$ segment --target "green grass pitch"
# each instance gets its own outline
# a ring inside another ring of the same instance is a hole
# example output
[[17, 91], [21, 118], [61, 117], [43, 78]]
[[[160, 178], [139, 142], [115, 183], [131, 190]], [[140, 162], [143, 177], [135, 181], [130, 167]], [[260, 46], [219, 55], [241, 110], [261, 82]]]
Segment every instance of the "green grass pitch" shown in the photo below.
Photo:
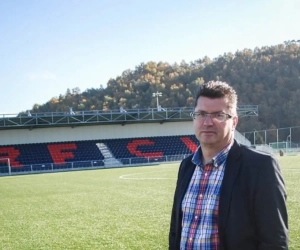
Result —
[[[53, 249], [97, 249], [114, 250], [118, 249], [139, 250], [152, 250], [167, 249], [168, 233], [171, 207], [179, 163], [143, 167], [121, 168], [70, 172], [4, 177], [0, 177], [0, 245], [2, 250]], [[299, 194], [300, 188], [300, 156], [285, 156], [279, 158], [286, 184], [288, 195], [288, 201], [290, 236], [290, 250], [300, 249], [300, 198]]]

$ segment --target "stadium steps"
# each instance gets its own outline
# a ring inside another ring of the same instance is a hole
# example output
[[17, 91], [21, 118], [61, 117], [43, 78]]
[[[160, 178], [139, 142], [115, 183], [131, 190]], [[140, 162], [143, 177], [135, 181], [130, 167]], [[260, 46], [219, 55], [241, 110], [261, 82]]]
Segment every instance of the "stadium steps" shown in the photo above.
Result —
[[103, 143], [98, 143], [96, 144], [102, 154], [104, 158], [104, 160], [103, 161], [105, 166], [118, 166], [123, 165], [120, 161], [115, 158], [107, 146]]

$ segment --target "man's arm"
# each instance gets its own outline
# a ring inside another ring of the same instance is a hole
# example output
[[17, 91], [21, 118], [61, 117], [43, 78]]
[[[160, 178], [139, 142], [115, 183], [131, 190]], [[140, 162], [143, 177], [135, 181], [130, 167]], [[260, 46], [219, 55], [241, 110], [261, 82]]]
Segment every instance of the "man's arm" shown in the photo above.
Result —
[[178, 228], [178, 223], [182, 223], [180, 222], [182, 221], [179, 222], [177, 217], [176, 212], [180, 212], [178, 211], [176, 211], [176, 207], [178, 196], [180, 179], [181, 179], [183, 174], [182, 172], [187, 159], [184, 159], [181, 163], [179, 168], [177, 177], [176, 186], [174, 194], [172, 210], [171, 214], [171, 218], [169, 236], [169, 250], [176, 250], [176, 236]]
[[178, 191], [177, 192], [178, 187], [181, 170], [183, 165], [183, 161], [182, 161], [179, 168], [177, 178], [176, 186], [174, 194], [172, 209], [171, 216], [170, 228], [169, 235], [169, 250], [175, 250], [176, 248], [176, 224], [179, 222], [176, 222], [177, 218], [176, 217], [176, 199]]
[[171, 216], [170, 228], [169, 235], [169, 250], [175, 250], [175, 237], [176, 233], [175, 222], [176, 218], [175, 211], [175, 196], [174, 194], [174, 199], [173, 204]]
[[260, 169], [256, 186], [254, 201], [254, 206], [255, 224], [257, 229], [257, 233], [260, 244], [258, 250], [288, 250], [288, 218], [286, 204], [286, 193], [284, 181], [282, 177], [278, 162], [273, 157], [267, 156], [263, 156], [258, 163], [260, 165]]

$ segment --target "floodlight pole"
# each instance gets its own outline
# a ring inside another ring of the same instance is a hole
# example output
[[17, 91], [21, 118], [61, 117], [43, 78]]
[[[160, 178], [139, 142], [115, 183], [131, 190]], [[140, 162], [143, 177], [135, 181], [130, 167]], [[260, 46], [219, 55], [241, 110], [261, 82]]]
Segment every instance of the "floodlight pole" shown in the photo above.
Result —
[[159, 102], [158, 97], [163, 95], [162, 94], [162, 93], [157, 91], [156, 93], [152, 93], [152, 96], [155, 97], [156, 97], [157, 101], [157, 110], [159, 110]]

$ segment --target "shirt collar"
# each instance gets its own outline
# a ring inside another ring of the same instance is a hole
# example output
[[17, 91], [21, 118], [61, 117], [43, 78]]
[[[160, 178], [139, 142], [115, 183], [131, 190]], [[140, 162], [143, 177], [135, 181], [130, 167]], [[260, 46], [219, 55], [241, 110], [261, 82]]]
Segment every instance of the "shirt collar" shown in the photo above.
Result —
[[[221, 165], [226, 161], [228, 154], [228, 153], [231, 148], [233, 144], [234, 140], [231, 141], [231, 142], [216, 155], [213, 157], [211, 162], [215, 168]], [[195, 152], [193, 156], [192, 161], [195, 165], [202, 167], [203, 167], [202, 160], [202, 154], [201, 145], [200, 145]]]

